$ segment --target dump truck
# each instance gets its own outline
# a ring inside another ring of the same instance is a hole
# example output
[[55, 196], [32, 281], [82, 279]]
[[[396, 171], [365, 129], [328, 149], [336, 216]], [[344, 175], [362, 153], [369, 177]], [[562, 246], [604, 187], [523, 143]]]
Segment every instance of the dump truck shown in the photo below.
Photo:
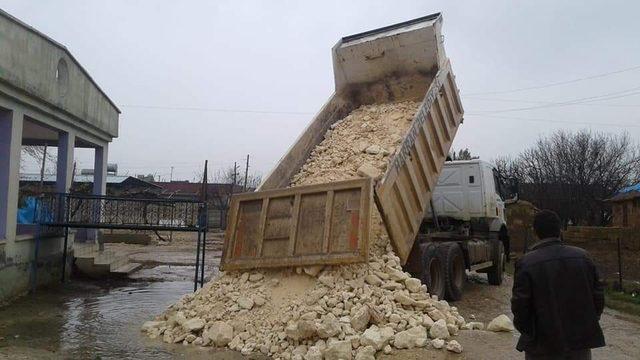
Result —
[[[489, 276], [502, 275], [503, 253], [500, 241], [492, 237], [477, 238], [457, 232], [435, 231], [425, 224], [433, 195], [452, 143], [463, 117], [463, 110], [454, 76], [443, 46], [442, 16], [438, 13], [342, 38], [332, 49], [335, 91], [302, 133], [255, 192], [234, 195], [231, 200], [221, 266], [222, 270], [244, 270], [256, 268], [346, 264], [367, 261], [372, 211], [374, 203], [381, 216], [393, 248], [407, 272], [421, 279], [433, 294], [454, 300], [460, 298], [466, 269], [473, 270], [491, 269]], [[320, 143], [331, 126], [362, 105], [397, 102], [406, 100], [422, 101], [396, 152], [391, 157], [385, 173], [377, 179], [364, 178], [304, 186], [290, 187], [294, 175], [299, 172], [315, 147]]]

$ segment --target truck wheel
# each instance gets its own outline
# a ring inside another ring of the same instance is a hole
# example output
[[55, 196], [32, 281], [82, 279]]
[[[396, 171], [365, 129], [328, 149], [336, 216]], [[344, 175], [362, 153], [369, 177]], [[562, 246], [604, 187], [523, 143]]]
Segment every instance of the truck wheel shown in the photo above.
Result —
[[428, 243], [423, 247], [422, 256], [422, 271], [421, 280], [427, 287], [428, 292], [432, 295], [438, 296], [438, 299], [443, 299], [445, 292], [445, 282], [442, 262], [437, 250], [437, 245], [433, 243]]
[[445, 290], [446, 299], [452, 301], [456, 301], [461, 299], [464, 285], [466, 280], [466, 276], [463, 252], [459, 245], [454, 242], [442, 243], [439, 249], [440, 254], [443, 260], [444, 258]]
[[503, 278], [505, 256], [504, 253], [504, 247], [502, 241], [494, 241], [492, 248], [492, 256], [493, 266], [489, 269], [487, 273], [488, 279], [489, 284], [494, 285], [501, 285]]

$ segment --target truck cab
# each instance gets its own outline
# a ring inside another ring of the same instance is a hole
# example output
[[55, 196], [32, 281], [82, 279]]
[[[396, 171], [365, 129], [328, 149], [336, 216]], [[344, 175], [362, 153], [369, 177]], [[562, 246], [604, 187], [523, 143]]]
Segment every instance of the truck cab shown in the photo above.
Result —
[[432, 196], [432, 208], [428, 208], [425, 218], [430, 224], [434, 221], [434, 211], [441, 231], [452, 231], [457, 230], [461, 232], [469, 231], [476, 236], [481, 236], [499, 232], [506, 225], [505, 210], [505, 197], [509, 196], [504, 182], [490, 163], [477, 159], [472, 160], [461, 160], [445, 162]]

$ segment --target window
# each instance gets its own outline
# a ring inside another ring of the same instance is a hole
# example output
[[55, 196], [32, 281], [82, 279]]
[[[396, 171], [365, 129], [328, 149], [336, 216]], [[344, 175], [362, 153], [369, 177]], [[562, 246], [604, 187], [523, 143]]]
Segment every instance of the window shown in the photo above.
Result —
[[470, 176], [469, 177], [469, 183], [472, 184], [475, 182], [475, 179], [473, 175], [472, 175]]
[[62, 57], [58, 62], [56, 69], [55, 76], [58, 87], [59, 94], [63, 96], [67, 93], [69, 80], [68, 68], [65, 60]]

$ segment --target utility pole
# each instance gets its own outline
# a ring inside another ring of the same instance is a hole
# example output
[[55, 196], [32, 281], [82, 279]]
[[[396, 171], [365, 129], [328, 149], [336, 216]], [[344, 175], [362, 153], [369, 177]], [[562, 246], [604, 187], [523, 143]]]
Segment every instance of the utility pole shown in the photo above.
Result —
[[249, 164], [249, 155], [248, 153], [246, 161], [245, 174], [243, 190], [243, 192], [246, 192], [247, 190], [248, 172]]
[[235, 189], [235, 186], [237, 182], [237, 162], [234, 162], [233, 175], [233, 180], [231, 188], [231, 194], [233, 194]]
[[170, 182], [172, 182], [174, 167], [175, 166], [171, 166], [170, 178]]

